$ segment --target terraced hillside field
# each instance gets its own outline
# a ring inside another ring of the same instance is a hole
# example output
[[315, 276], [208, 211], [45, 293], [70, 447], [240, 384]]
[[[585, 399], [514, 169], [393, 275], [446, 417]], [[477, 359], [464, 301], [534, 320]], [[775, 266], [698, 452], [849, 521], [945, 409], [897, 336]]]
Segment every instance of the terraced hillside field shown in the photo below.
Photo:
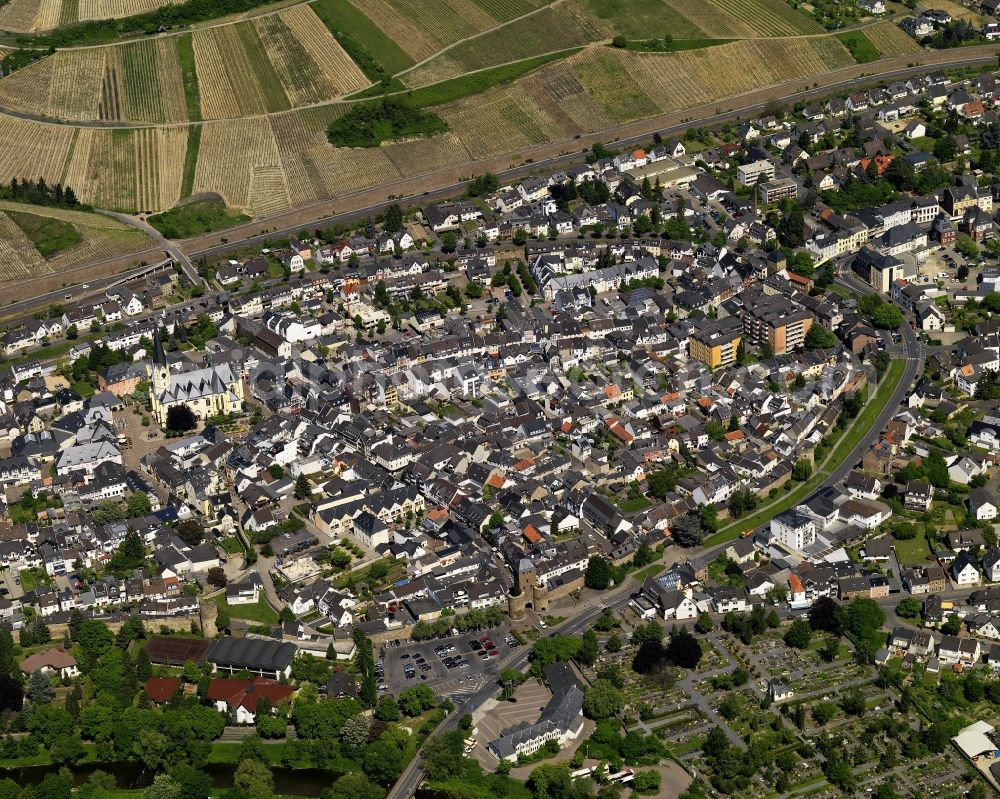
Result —
[[405, 74], [402, 79], [408, 86], [415, 87], [460, 76], [465, 72], [482, 69], [547, 53], [610, 40], [618, 35], [634, 40], [670, 35], [675, 39], [723, 38], [730, 39], [789, 36], [823, 32], [819, 26], [778, 0], [748, 0], [744, 3], [725, 0], [566, 0], [531, 15], [458, 44]]
[[352, 4], [394, 41], [416, 62], [431, 57], [441, 49], [462, 39], [481, 33], [545, 5], [545, 0], [352, 0]]
[[[302, 4], [249, 20], [196, 30], [192, 33], [100, 47], [65, 49], [0, 79], [0, 107], [58, 120], [169, 123], [260, 114], [329, 100], [368, 86], [369, 81], [307, 4]], [[187, 96], [198, 97], [193, 103], [199, 114], [190, 113]], [[187, 66], [189, 51], [193, 50], [194, 70]], [[185, 47], [184, 66], [179, 48]]]
[[77, 22], [127, 17], [151, 11], [184, 0], [11, 0], [0, 8], [0, 30], [18, 33], [30, 33], [49, 30]]
[[175, 37], [150, 39], [108, 47], [80, 48], [61, 50], [0, 80], [0, 104], [9, 109], [37, 114], [57, 120], [82, 121], [108, 120], [153, 123], [183, 122], [187, 120], [183, 82]]
[[[736, 93], [852, 64], [849, 52], [834, 38], [803, 38], [777, 42], [749, 41], [714, 47], [710, 56], [706, 51], [648, 54], [605, 48], [589, 49], [570, 59], [548, 64], [514, 82], [434, 109], [449, 123], [450, 131], [432, 138], [390, 143], [362, 151], [330, 147], [323, 132], [330, 119], [345, 111], [342, 105], [279, 113], [265, 118], [213, 121], [203, 125], [193, 191], [219, 193], [230, 206], [258, 216], [330, 197], [339, 196], [482, 157], [517, 152], [522, 148], [596, 131], [621, 123], [718, 99]], [[724, 77], [739, 74], [732, 82]]]
[[[112, 258], [149, 248], [153, 242], [144, 233], [103, 215], [69, 210], [28, 205], [0, 200], [0, 281], [21, 280], [35, 276], [60, 272], [103, 258]], [[39, 252], [39, 245], [47, 249], [44, 237], [37, 246], [25, 231], [29, 231], [36, 236], [39, 230], [44, 231], [46, 225], [76, 234], [68, 237], [73, 246], [57, 249], [48, 259]]]
[[603, 48], [589, 49], [567, 60], [544, 67], [507, 86], [439, 108], [438, 112], [474, 155], [497, 152], [507, 141], [529, 143], [549, 135], [550, 125], [556, 123], [565, 135], [591, 131], [697, 105], [812, 74], [817, 74], [855, 63], [847, 50], [837, 39], [820, 37], [771, 40], [746, 40], [705, 49], [662, 54]]
[[910, 36], [895, 24], [889, 21], [884, 21], [864, 28], [864, 33], [883, 57], [890, 57], [903, 55], [922, 51], [920, 45]]

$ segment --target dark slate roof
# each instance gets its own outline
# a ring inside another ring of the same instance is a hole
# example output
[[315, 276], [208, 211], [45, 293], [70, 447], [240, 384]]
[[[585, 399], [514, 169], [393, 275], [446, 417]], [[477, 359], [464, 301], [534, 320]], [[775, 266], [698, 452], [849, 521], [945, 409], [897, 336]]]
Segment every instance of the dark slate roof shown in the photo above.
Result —
[[296, 652], [296, 647], [293, 643], [251, 638], [238, 639], [230, 637], [224, 637], [214, 642], [208, 656], [209, 662], [238, 669], [281, 671], [289, 666]]

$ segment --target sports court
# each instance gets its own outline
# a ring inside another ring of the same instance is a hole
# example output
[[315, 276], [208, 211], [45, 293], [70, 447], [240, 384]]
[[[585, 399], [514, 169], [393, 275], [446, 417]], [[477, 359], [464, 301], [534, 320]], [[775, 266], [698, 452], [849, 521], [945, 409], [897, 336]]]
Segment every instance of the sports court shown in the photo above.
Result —
[[146, 650], [151, 662], [160, 664], [181, 666], [190, 661], [200, 663], [204, 661], [212, 642], [205, 639], [155, 635], [150, 637], [146, 644]]

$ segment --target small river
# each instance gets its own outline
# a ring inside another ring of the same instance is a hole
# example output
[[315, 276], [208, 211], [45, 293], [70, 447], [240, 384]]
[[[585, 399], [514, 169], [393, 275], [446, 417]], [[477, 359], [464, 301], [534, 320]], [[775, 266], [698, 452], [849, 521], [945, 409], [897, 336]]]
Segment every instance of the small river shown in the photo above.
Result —
[[[341, 772], [316, 769], [292, 769], [276, 766], [271, 769], [274, 776], [276, 794], [317, 797], [340, 776]], [[81, 764], [73, 767], [74, 782], [77, 786], [86, 782], [94, 771], [101, 770], [115, 777], [117, 786], [124, 789], [144, 788], [151, 784], [157, 772], [146, 769], [141, 763], [117, 762], [104, 764], [94, 763]], [[47, 773], [58, 771], [59, 767], [54, 765], [41, 765], [16, 768], [0, 769], [0, 779], [10, 778], [20, 785], [40, 783]], [[211, 777], [213, 787], [223, 789], [233, 787], [233, 776], [236, 768], [235, 764], [207, 764], [200, 769]]]

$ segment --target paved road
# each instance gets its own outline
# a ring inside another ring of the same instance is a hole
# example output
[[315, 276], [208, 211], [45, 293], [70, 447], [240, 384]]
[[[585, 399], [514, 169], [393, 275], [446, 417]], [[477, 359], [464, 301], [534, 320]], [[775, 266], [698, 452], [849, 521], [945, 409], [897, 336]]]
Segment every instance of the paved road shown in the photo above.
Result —
[[[747, 104], [717, 113], [712, 111], [731, 102], [740, 102], [739, 97], [648, 119], [640, 122], [541, 146], [549, 148], [559, 145], [574, 151], [549, 157], [538, 155], [528, 163], [507, 169], [492, 169], [504, 183], [544, 171], [552, 171], [583, 162], [592, 142], [612, 142], [621, 147], [646, 143], [655, 131], [665, 138], [677, 136], [690, 128], [716, 125], [762, 111], [778, 102], [789, 105], [797, 102], [921, 74], [933, 68], [953, 68], [996, 63], [997, 51], [994, 46], [976, 48], [976, 53], [949, 51], [954, 57], [921, 65], [892, 67], [885, 64], [870, 64], [871, 72], [800, 91], [786, 90], [777, 101], [774, 97], [756, 101], [762, 92], [772, 92], [783, 87], [772, 87], [746, 96]], [[187, 242], [183, 245], [193, 258], [212, 257], [294, 234], [304, 228], [322, 228], [341, 222], [354, 221], [380, 213], [392, 202], [405, 207], [429, 203], [454, 197], [464, 190], [465, 181], [452, 181], [425, 192], [393, 195], [393, 188], [421, 181], [433, 180], [433, 174], [409, 181], [376, 187], [328, 201], [305, 206], [270, 219], [260, 220]], [[457, 166], [461, 175], [470, 175], [492, 170], [490, 164], [470, 163]], [[892, 64], [911, 63], [925, 54], [910, 54], [908, 62], [897, 58]], [[208, 246], [202, 246], [222, 234], [230, 241]], [[321, 216], [313, 221], [305, 221], [311, 208]], [[338, 206], [351, 208], [343, 212], [325, 213]], [[520, 156], [528, 160], [533, 151], [523, 151]], [[373, 202], [365, 202], [377, 196], [389, 198]], [[793, 85], [803, 85], [804, 79], [789, 82]], [[361, 204], [351, 209], [352, 198]], [[673, 125], [667, 122], [678, 118], [683, 120]], [[443, 175], [455, 170], [442, 170]]]
[[116, 274], [87, 281], [85, 290], [79, 285], [63, 287], [59, 289], [37, 295], [29, 299], [8, 304], [0, 307], [0, 312], [5, 317], [28, 312], [41, 306], [45, 306], [54, 303], [64, 303], [67, 295], [71, 295], [74, 302], [77, 302], [87, 295], [95, 295], [112, 286], [138, 277], [165, 266], [171, 262], [168, 258], [155, 263], [121, 272]]
[[[925, 344], [910, 327], [905, 317], [901, 328], [904, 346], [904, 370], [898, 384], [869, 433], [833, 471], [825, 482], [824, 486], [836, 484], [844, 480], [871, 444], [884, 429], [893, 416], [897, 414], [902, 400], [912, 389], [918, 376], [922, 373], [926, 351]], [[849, 288], [860, 293], [874, 293], [874, 289], [848, 276], [837, 280], [845, 283]]]
[[141, 231], [160, 244], [166, 252], [170, 254], [181, 266], [187, 278], [192, 285], [201, 285], [205, 290], [209, 288], [207, 282], [201, 278], [191, 261], [178, 244], [166, 238], [155, 228], [142, 219], [132, 215], [114, 212], [102, 212], [124, 223]]
[[[554, 633], [573, 635], [581, 634], [603, 610], [605, 606], [615, 609], [625, 606], [638, 585], [634, 580], [628, 579], [618, 588], [600, 595], [600, 603], [595, 603], [587, 610], [555, 628], [549, 628]], [[470, 696], [441, 722], [432, 735], [437, 735], [456, 728], [462, 715], [470, 713], [489, 698], [497, 694], [500, 688], [494, 681], [490, 681]], [[413, 795], [424, 776], [419, 750], [389, 792], [387, 799], [405, 799]], [[520, 669], [526, 664], [531, 647], [519, 647], [501, 660], [500, 668]]]

